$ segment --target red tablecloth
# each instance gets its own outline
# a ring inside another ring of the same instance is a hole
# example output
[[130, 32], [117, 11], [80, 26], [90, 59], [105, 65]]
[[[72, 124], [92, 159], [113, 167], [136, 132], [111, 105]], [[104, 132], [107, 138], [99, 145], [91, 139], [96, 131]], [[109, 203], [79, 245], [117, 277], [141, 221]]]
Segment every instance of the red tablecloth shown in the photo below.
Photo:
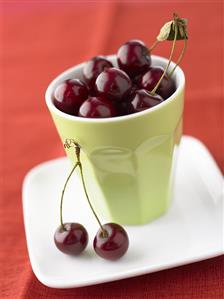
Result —
[[[23, 224], [21, 198], [21, 186], [24, 175], [33, 166], [43, 161], [64, 155], [62, 147], [44, 102], [44, 92], [50, 80], [64, 69], [87, 59], [94, 55], [114, 53], [120, 44], [131, 38], [143, 39], [149, 46], [154, 40], [160, 27], [175, 11], [189, 19], [189, 44], [187, 53], [182, 66], [187, 78], [184, 132], [199, 138], [208, 146], [220, 167], [224, 170], [223, 159], [223, 151], [221, 147], [223, 106], [222, 105], [223, 97], [221, 85], [223, 78], [223, 34], [223, 12], [222, 1], [153, 1], [141, 3], [125, 2], [110, 2], [100, 1], [96, 2], [58, 1], [7, 1], [1, 1], [1, 46], [1, 78], [0, 82], [1, 92], [1, 139], [1, 213], [0, 238], [1, 280], [0, 298], [87, 298], [127, 298], [223, 298], [223, 256], [198, 263], [126, 280], [78, 289], [62, 290], [50, 289], [38, 282], [33, 273], [28, 258]], [[167, 42], [156, 49], [155, 53], [168, 56], [170, 44]]]

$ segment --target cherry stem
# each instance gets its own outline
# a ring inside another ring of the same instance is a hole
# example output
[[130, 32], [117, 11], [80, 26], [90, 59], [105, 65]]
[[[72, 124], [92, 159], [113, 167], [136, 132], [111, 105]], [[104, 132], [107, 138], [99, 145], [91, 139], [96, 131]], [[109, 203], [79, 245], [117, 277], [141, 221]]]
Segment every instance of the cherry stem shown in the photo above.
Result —
[[168, 75], [170, 77], [172, 76], [174, 72], [177, 67], [181, 62], [183, 58], [186, 51], [187, 45], [187, 40], [185, 37], [184, 42], [184, 46], [178, 59], [176, 63], [176, 64], [173, 69]]
[[63, 188], [61, 196], [60, 209], [60, 220], [61, 226], [63, 229], [64, 231], [65, 229], [65, 227], [63, 221], [62, 209], [63, 207], [63, 202], [65, 190], [67, 186], [68, 182], [77, 166], [78, 166], [78, 163], [76, 163], [72, 169], [68, 177], [67, 178]]
[[166, 68], [165, 68], [163, 73], [156, 85], [150, 93], [153, 95], [155, 94], [162, 80], [166, 74], [167, 71], [170, 65], [174, 52], [177, 38], [178, 28], [178, 27], [175, 20], [174, 19], [175, 33], [174, 38], [171, 51], [170, 54], [169, 60], [167, 66], [166, 64]]
[[77, 161], [77, 165], [79, 166], [81, 178], [84, 191], [89, 205], [99, 225], [102, 231], [102, 235], [103, 237], [107, 237], [108, 235], [107, 231], [104, 229], [94, 209], [91, 203], [87, 190], [85, 182], [83, 173], [82, 164], [80, 160], [80, 146], [78, 145], [75, 146]]
[[150, 48], [149, 51], [151, 52], [155, 47], [156, 49], [156, 47], [159, 43], [159, 41], [157, 39]]

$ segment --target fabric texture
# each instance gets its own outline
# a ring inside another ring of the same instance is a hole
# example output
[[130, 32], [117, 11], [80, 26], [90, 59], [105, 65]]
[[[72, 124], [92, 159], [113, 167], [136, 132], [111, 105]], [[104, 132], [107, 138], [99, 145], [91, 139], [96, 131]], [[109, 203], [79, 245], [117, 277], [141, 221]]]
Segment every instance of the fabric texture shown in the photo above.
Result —
[[[125, 280], [89, 287], [65, 290], [50, 289], [42, 285], [33, 274], [29, 261], [25, 238], [22, 210], [21, 189], [23, 178], [27, 171], [38, 163], [64, 155], [64, 152], [44, 101], [44, 93], [49, 82], [59, 73], [72, 66], [99, 54], [113, 54], [123, 42], [135, 38], [141, 39], [151, 46], [164, 22], [170, 19], [174, 11], [189, 19], [189, 40], [187, 52], [182, 65], [187, 80], [184, 119], [184, 133], [197, 137], [208, 147], [220, 167], [224, 171], [223, 158], [223, 71], [223, 1], [217, 1], [98, 1], [0, 1], [0, 67], [1, 71], [0, 88], [0, 135], [1, 192], [0, 227], [0, 295], [0, 299], [37, 298], [118, 298], [122, 299], [141, 298], [223, 298], [224, 269], [224, 257], [219, 257], [189, 265]], [[169, 57], [170, 42], [166, 42], [156, 47], [155, 54]], [[182, 47], [178, 42], [176, 58]]]

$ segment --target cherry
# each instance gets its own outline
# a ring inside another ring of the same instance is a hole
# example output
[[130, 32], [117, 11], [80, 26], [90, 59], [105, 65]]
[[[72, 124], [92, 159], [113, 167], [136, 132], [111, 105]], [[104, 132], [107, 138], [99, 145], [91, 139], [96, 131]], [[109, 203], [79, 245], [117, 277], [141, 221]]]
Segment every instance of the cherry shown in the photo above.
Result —
[[135, 96], [135, 92], [139, 89], [139, 86], [135, 83], [132, 81], [133, 83], [132, 82], [132, 87], [130, 93], [129, 94], [128, 101], [131, 102], [131, 99], [132, 101], [134, 94]]
[[105, 69], [108, 68], [113, 67], [112, 63], [103, 56], [97, 56], [95, 57], [94, 57], [85, 63], [83, 70], [83, 76], [85, 81], [92, 90], [93, 90], [96, 79], [101, 72]]
[[124, 44], [120, 47], [117, 53], [117, 59], [119, 67], [124, 71], [131, 77], [135, 76], [144, 72], [150, 67], [151, 63], [151, 58], [149, 50], [143, 42], [139, 40], [130, 40]]
[[136, 91], [131, 102], [134, 112], [139, 112], [145, 110], [161, 103], [163, 100], [161, 96], [156, 94], [152, 95], [147, 91], [143, 89]]
[[[141, 83], [141, 87], [148, 90], [148, 91], [152, 91], [161, 77], [164, 71], [165, 70], [161, 67], [151, 67], [142, 77]], [[171, 79], [166, 75], [165, 75], [162, 80], [156, 92], [158, 94], [164, 99], [166, 99], [172, 95], [174, 93], [175, 89], [175, 85], [172, 79]]]
[[[119, 258], [124, 255], [128, 248], [129, 244], [129, 239], [127, 234], [123, 227], [115, 223], [109, 223], [102, 225], [102, 228], [99, 229], [94, 239], [93, 245], [96, 253], [103, 258], [111, 260], [115, 260]], [[103, 231], [102, 230], [103, 227]]]
[[79, 110], [79, 115], [80, 117], [91, 118], [105, 118], [112, 117], [116, 116], [116, 111], [112, 102], [104, 98], [100, 97], [90, 97], [82, 104]]
[[130, 101], [126, 101], [122, 102], [116, 102], [115, 105], [117, 113], [117, 116], [122, 116], [134, 113], [134, 110], [132, 105]]
[[86, 230], [81, 224], [77, 223], [64, 223], [63, 226], [61, 225], [58, 227], [54, 235], [54, 240], [56, 245], [58, 249], [64, 253], [72, 255], [78, 255], [86, 248], [88, 241], [88, 234]]
[[54, 92], [53, 100], [56, 107], [63, 112], [73, 115], [77, 115], [80, 106], [88, 96], [88, 91], [87, 87], [81, 80], [77, 79], [69, 79], [71, 80], [67, 80], [62, 83], [58, 85]]
[[133, 77], [132, 78], [132, 84], [138, 86], [140, 86], [141, 85], [142, 75], [145, 73], [137, 75]]
[[96, 82], [96, 90], [98, 94], [99, 95], [115, 101], [120, 101], [125, 100], [128, 95], [129, 95], [131, 88], [131, 81], [127, 74], [121, 70], [116, 68], [110, 68], [105, 70], [97, 77]]

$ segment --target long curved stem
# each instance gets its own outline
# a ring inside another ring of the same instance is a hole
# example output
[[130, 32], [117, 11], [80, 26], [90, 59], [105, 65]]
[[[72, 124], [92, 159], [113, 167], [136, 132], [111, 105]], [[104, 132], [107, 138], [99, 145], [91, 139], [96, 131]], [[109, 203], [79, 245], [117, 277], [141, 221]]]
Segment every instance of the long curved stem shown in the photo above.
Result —
[[83, 172], [82, 165], [79, 161], [78, 165], [80, 170], [81, 178], [85, 194], [89, 205], [99, 225], [103, 233], [105, 232], [105, 231], [95, 211], [93, 207], [89, 198], [85, 182]]
[[164, 76], [165, 76], [168, 69], [170, 65], [174, 52], [177, 38], [178, 28], [177, 24], [174, 22], [175, 29], [175, 33], [173, 42], [172, 47], [169, 58], [169, 61], [165, 68], [163, 73], [156, 85], [150, 93], [153, 95], [155, 94]]
[[69, 149], [69, 148], [74, 146], [75, 148], [75, 152], [77, 160], [77, 161], [70, 173], [65, 183], [64, 187], [62, 191], [60, 209], [60, 220], [62, 228], [65, 230], [64, 223], [63, 225], [62, 210], [64, 194], [67, 184], [70, 178], [77, 166], [79, 167], [81, 178], [82, 183], [85, 194], [89, 205], [101, 229], [103, 238], [104, 237], [107, 237], [108, 235], [107, 231], [104, 229], [92, 205], [88, 194], [85, 182], [84, 177], [81, 160], [80, 159], [80, 154], [81, 148], [79, 144], [72, 139], [66, 139], [66, 141], [64, 145], [64, 147]]
[[85, 194], [89, 205], [99, 225], [102, 231], [102, 236], [105, 237], [107, 236], [107, 232], [103, 227], [93, 207], [90, 200], [87, 190], [85, 182], [83, 173], [82, 164], [80, 160], [80, 147], [78, 146], [76, 146], [76, 150], [77, 164], [79, 166], [81, 178], [82, 183]]
[[155, 47], [156, 49], [156, 47], [159, 43], [159, 41], [157, 39], [150, 48], [149, 51], [151, 52]]
[[78, 163], [76, 163], [72, 169], [68, 177], [67, 178], [62, 191], [60, 205], [60, 222], [61, 226], [63, 229], [64, 231], [65, 229], [63, 222], [63, 217], [62, 213], [63, 215], [62, 211], [63, 205], [64, 193], [67, 186], [68, 182], [77, 166], [78, 166]]
[[185, 37], [184, 42], [184, 46], [178, 59], [176, 63], [176, 64], [172, 70], [168, 75], [170, 77], [171, 77], [177, 67], [181, 62], [183, 58], [186, 51], [187, 45], [187, 40]]

